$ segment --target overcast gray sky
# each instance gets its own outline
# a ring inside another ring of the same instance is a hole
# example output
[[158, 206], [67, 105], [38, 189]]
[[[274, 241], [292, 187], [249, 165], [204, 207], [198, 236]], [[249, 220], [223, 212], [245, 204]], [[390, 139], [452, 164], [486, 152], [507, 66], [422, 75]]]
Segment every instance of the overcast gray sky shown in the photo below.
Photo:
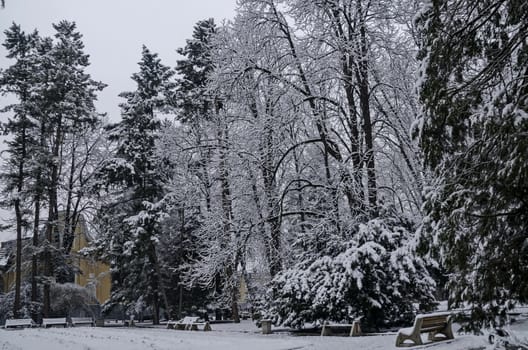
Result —
[[[224, 19], [230, 19], [234, 16], [237, 0], [154, 0], [148, 1], [128, 0], [6, 0], [6, 7], [0, 11], [0, 40], [3, 44], [5, 38], [4, 31], [14, 22], [22, 26], [23, 30], [29, 32], [36, 28], [43, 35], [53, 35], [52, 24], [64, 19], [76, 22], [78, 29], [83, 35], [85, 50], [90, 56], [91, 65], [88, 71], [93, 78], [109, 85], [99, 96], [98, 108], [100, 112], [106, 112], [113, 121], [119, 120], [119, 111], [118, 104], [120, 100], [117, 96], [120, 92], [132, 90], [134, 86], [130, 76], [138, 70], [137, 63], [140, 58], [142, 44], [146, 45], [151, 51], [158, 53], [164, 64], [174, 67], [179, 56], [174, 50], [185, 45], [185, 40], [191, 37], [193, 26], [198, 20], [214, 17], [218, 24]], [[2, 45], [0, 49], [0, 68], [5, 68], [12, 63], [5, 58], [6, 53]], [[9, 100], [0, 96], [0, 106], [4, 106]], [[12, 236], [0, 233], [0, 242]], [[0, 212], [0, 218], [6, 218], [5, 212]], [[1, 120], [5, 120], [6, 116], [0, 115]]]
[[[109, 85], [100, 95], [99, 109], [103, 112], [107, 112], [112, 120], [118, 120], [119, 113], [117, 96], [120, 92], [134, 88], [130, 75], [137, 70], [137, 63], [140, 58], [141, 48], [144, 43], [151, 51], [159, 53], [165, 65], [174, 66], [178, 56], [174, 50], [185, 45], [185, 40], [191, 37], [193, 25], [199, 20], [214, 17], [219, 24], [224, 18], [233, 18], [237, 0], [153, 0], [149, 1], [127, 0], [6, 0], [6, 6], [0, 13], [1, 43], [5, 38], [3, 33], [14, 21], [27, 31], [37, 28], [42, 35], [53, 35], [52, 24], [64, 19], [75, 21], [79, 31], [84, 35], [85, 50], [90, 56], [91, 66], [89, 70], [94, 79], [102, 81]], [[5, 67], [10, 63], [5, 57], [5, 49], [0, 47], [0, 67]]]

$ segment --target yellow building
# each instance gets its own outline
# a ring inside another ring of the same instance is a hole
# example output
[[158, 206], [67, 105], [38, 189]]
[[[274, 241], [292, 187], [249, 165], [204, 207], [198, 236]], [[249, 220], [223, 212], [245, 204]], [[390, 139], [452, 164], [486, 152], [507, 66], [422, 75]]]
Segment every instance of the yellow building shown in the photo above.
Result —
[[[74, 239], [71, 250], [71, 255], [74, 259], [73, 263], [77, 266], [80, 272], [75, 274], [74, 283], [87, 288], [92, 291], [101, 305], [109, 299], [111, 290], [111, 277], [110, 270], [108, 265], [89, 256], [82, 255], [82, 249], [88, 247], [92, 243], [93, 239], [88, 232], [86, 222], [81, 215], [74, 233]], [[2, 278], [0, 280], [0, 290], [7, 292], [13, 287], [15, 282], [14, 259], [16, 247], [16, 240], [0, 242], [0, 273]], [[59, 228], [59, 235], [54, 238], [58, 240], [57, 243], [62, 242], [62, 235], [63, 229]], [[24, 264], [23, 275], [27, 276], [31, 273], [27, 269], [29, 264]], [[23, 245], [31, 244], [30, 239], [25, 237]]]
[[82, 216], [77, 226], [76, 226], [74, 239], [71, 250], [72, 256], [74, 256], [76, 260], [76, 265], [81, 272], [75, 275], [74, 283], [92, 290], [100, 304], [102, 304], [110, 298], [111, 288], [111, 278], [110, 269], [108, 265], [89, 256], [86, 256], [80, 252], [84, 248], [88, 247], [92, 241], [92, 237], [89, 235], [86, 224]]

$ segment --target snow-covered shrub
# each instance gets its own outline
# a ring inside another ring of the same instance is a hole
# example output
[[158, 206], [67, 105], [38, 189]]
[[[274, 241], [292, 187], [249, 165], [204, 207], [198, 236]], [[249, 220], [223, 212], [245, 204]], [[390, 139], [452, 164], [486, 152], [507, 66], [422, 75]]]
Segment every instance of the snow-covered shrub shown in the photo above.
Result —
[[362, 323], [368, 327], [379, 327], [402, 323], [411, 319], [415, 311], [412, 304], [419, 304], [423, 309], [432, 306], [434, 298], [435, 283], [428, 273], [425, 261], [415, 254], [414, 245], [410, 238], [412, 236], [409, 230], [412, 226], [405, 220], [395, 217], [390, 217], [383, 219], [374, 219], [359, 225], [352, 240], [344, 244], [345, 248], [342, 252], [334, 256], [322, 256], [305, 268], [302, 262], [276, 276], [271, 283], [268, 293], [268, 308], [276, 323], [299, 328], [306, 322], [321, 322], [327, 320], [349, 322], [359, 316], [363, 316]]
[[0, 321], [4, 321], [6, 319], [12, 318], [13, 316], [14, 295], [14, 291], [13, 291], [2, 294], [0, 294], [0, 315], [3, 315], [2, 316]]
[[62, 316], [65, 315], [69, 315], [75, 310], [81, 310], [90, 311], [89, 305], [97, 304], [98, 302], [95, 297], [87, 288], [71, 283], [60, 284], [56, 283], [51, 285], [51, 309], [53, 314]]
[[[42, 308], [42, 303], [38, 302], [31, 302], [31, 284], [25, 281], [22, 281], [21, 290], [21, 304], [18, 317], [29, 318], [33, 315], [39, 314]], [[13, 318], [13, 313], [15, 294], [14, 287], [11, 290], [4, 294], [0, 294], [0, 322], [2, 322], [6, 319]]]

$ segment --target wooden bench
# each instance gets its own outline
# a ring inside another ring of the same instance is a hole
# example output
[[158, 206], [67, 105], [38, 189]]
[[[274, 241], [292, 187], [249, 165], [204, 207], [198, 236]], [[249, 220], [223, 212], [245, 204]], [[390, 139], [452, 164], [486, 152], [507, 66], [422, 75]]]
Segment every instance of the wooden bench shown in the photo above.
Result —
[[55, 326], [62, 326], [66, 328], [68, 325], [67, 318], [65, 317], [63, 318], [43, 318], [42, 325], [44, 328]]
[[71, 326], [74, 327], [80, 325], [84, 325], [95, 326], [94, 320], [90, 317], [72, 317], [71, 320]]
[[329, 336], [334, 334], [333, 329], [350, 329], [350, 332], [347, 334], [352, 337], [357, 336], [361, 336], [362, 334], [361, 330], [360, 323], [361, 318], [356, 318], [353, 322], [352, 324], [323, 324], [323, 326], [321, 332], [321, 336]]
[[211, 331], [211, 328], [209, 322], [198, 322], [199, 317], [185, 317], [181, 320], [177, 321], [167, 321], [167, 328], [179, 330], [200, 330], [201, 327], [203, 331]]
[[[428, 333], [428, 341], [437, 341], [450, 339], [454, 338], [452, 330], [452, 318], [450, 313], [437, 313], [431, 314], [417, 315], [413, 327], [400, 329], [397, 335], [396, 343], [396, 347], [406, 346], [421, 345], [423, 344], [421, 338], [421, 333]], [[412, 343], [405, 343], [406, 339], [412, 341]], [[437, 334], [441, 334], [444, 336], [437, 338]]]
[[7, 319], [4, 326], [5, 329], [10, 328], [21, 328], [32, 327], [36, 326], [35, 322], [31, 319], [27, 319]]

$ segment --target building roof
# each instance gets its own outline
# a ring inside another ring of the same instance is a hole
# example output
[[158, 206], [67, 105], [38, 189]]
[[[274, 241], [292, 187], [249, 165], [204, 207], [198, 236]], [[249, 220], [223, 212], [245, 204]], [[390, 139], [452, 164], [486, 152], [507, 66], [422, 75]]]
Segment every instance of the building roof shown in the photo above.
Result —
[[[5, 269], [10, 264], [9, 259], [11, 255], [15, 254], [16, 248], [16, 238], [3, 241], [4, 242], [0, 241], [0, 269]], [[94, 239], [88, 231], [84, 216], [80, 214], [79, 219], [77, 225], [81, 227], [81, 232], [89, 243]], [[25, 236], [22, 238], [23, 246], [30, 243], [32, 236]], [[45, 219], [42, 220], [43, 225], [41, 228], [41, 233], [39, 237], [41, 239], [45, 237], [44, 233], [45, 231]], [[64, 212], [59, 212], [59, 221], [64, 218]], [[64, 225], [59, 224], [58, 226], [59, 230], [64, 230]], [[30, 233], [30, 231], [27, 232]]]
[[[11, 255], [15, 254], [16, 248], [16, 239], [15, 239], [7, 241], [1, 242], [0, 243], [0, 269], [3, 269], [9, 266], [9, 259]], [[30, 243], [31, 237], [25, 237], [23, 238], [22, 239], [22, 245], [25, 246], [25, 245]]]

